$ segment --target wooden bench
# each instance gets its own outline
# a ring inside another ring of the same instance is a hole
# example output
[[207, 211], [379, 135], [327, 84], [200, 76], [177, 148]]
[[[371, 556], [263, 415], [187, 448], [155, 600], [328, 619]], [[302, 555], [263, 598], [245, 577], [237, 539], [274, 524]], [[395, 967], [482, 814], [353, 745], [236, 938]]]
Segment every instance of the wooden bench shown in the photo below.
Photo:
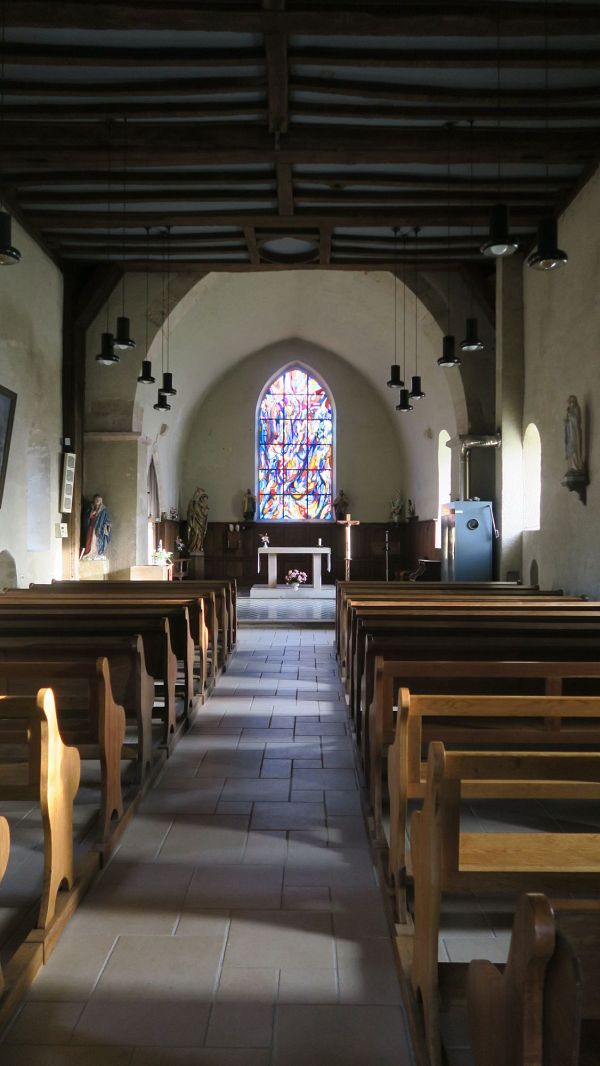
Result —
[[101, 770], [101, 805], [99, 825], [101, 843], [105, 844], [115, 826], [123, 815], [123, 801], [121, 781], [121, 767], [122, 751], [125, 734], [125, 711], [113, 698], [108, 660], [104, 657], [93, 661], [18, 661], [0, 660], [0, 695], [30, 694], [39, 690], [41, 679], [51, 685], [58, 707], [59, 729], [65, 742], [77, 748], [81, 759], [98, 759]]
[[442, 743], [432, 742], [429, 751], [426, 797], [422, 810], [413, 814], [411, 822], [411, 847], [414, 884], [414, 945], [411, 983], [423, 1014], [427, 1050], [432, 1066], [442, 1066], [439, 1028], [438, 943], [442, 894], [486, 893], [518, 895], [525, 891], [544, 891], [556, 895], [578, 894], [588, 897], [598, 891], [600, 880], [600, 833], [460, 833], [460, 802], [464, 782], [475, 780], [491, 782], [520, 781], [525, 791], [527, 782], [547, 781], [600, 782], [600, 753], [572, 754], [482, 752], [446, 753]]
[[94, 638], [98, 641], [98, 651], [104, 639], [141, 637], [148, 671], [164, 688], [164, 706], [162, 710], [162, 732], [161, 743], [167, 748], [171, 747], [177, 728], [176, 702], [177, 658], [173, 645], [169, 618], [161, 616], [119, 615], [99, 611], [96, 617], [90, 618], [90, 611], [77, 612], [56, 606], [55, 610], [38, 608], [34, 606], [16, 608], [12, 605], [10, 611], [0, 607], [0, 642], [5, 638], [41, 637], [46, 639], [77, 640], [81, 637]]
[[527, 893], [519, 899], [516, 909], [507, 964], [502, 969], [485, 960], [474, 960], [469, 965], [467, 983], [467, 1003], [470, 1040], [475, 1066], [595, 1066], [600, 1060], [600, 900], [559, 900], [552, 903], [543, 894]]
[[[9, 823], [5, 817], [0, 816], [0, 883], [4, 876], [8, 863], [10, 855], [10, 834]], [[4, 974], [0, 965], [0, 997], [5, 987]]]
[[[472, 722], [474, 727], [469, 742], [505, 750], [516, 743], [541, 753], [565, 743], [585, 745], [593, 742], [600, 750], [600, 696], [540, 696], [514, 695], [498, 696], [414, 695], [402, 688], [394, 741], [388, 749], [388, 783], [390, 810], [389, 833], [389, 879], [396, 892], [399, 920], [406, 921], [405, 899], [407, 867], [406, 840], [408, 799], [425, 797], [427, 786], [427, 766], [421, 763], [422, 722], [424, 718], [435, 718], [435, 739], [446, 744], [445, 721], [458, 717]], [[462, 782], [461, 796], [465, 799], [488, 797], [507, 798], [555, 798], [600, 799], [600, 784], [550, 778], [537, 781], [507, 778], [504, 782], [475, 779]], [[374, 787], [376, 840], [380, 843], [384, 841], [380, 788]], [[562, 731], [551, 729], [554, 722], [569, 725]], [[545, 664], [537, 664], [530, 674], [542, 673]], [[499, 681], [509, 676], [507, 670], [499, 670]], [[600, 664], [594, 664], [596, 677], [600, 677]], [[570, 664], [579, 673], [583, 668], [578, 664]]]
[[[54, 697], [51, 688], [41, 688], [35, 697], [16, 697], [0, 696], [0, 800], [32, 800], [40, 802], [44, 835], [44, 864], [43, 887], [37, 924], [39, 929], [46, 929], [54, 918], [59, 890], [64, 886], [71, 890], [74, 882], [73, 855], [73, 803], [80, 781], [80, 759], [77, 750], [64, 744], [59, 732]], [[6, 750], [5, 739], [9, 729], [12, 739], [8, 754], [16, 743], [24, 748], [24, 758], [22, 762], [5, 761]]]
[[0, 674], [3, 660], [26, 662], [31, 660], [42, 663], [79, 659], [86, 661], [101, 656], [108, 660], [113, 698], [124, 708], [127, 719], [134, 724], [136, 735], [135, 746], [126, 743], [123, 754], [136, 760], [138, 781], [142, 784], [153, 763], [153, 735], [154, 679], [147, 670], [142, 637], [84, 636], [80, 635], [66, 638], [29, 636], [13, 637], [0, 636]]

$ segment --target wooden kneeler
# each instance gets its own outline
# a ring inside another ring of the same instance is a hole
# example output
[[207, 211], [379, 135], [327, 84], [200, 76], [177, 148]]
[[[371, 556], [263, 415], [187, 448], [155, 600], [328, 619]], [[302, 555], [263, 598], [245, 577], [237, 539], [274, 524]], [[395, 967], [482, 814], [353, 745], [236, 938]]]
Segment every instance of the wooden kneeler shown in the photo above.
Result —
[[73, 855], [73, 802], [80, 782], [80, 758], [76, 749], [63, 744], [59, 731], [53, 692], [48, 688], [41, 688], [35, 697], [0, 697], [0, 720], [12, 726], [15, 741], [27, 744], [25, 762], [3, 761], [3, 751], [0, 745], [0, 800], [36, 800], [40, 802], [44, 835], [44, 865], [43, 886], [37, 928], [46, 930], [55, 916], [58, 892], [64, 884], [70, 890], [74, 882]]

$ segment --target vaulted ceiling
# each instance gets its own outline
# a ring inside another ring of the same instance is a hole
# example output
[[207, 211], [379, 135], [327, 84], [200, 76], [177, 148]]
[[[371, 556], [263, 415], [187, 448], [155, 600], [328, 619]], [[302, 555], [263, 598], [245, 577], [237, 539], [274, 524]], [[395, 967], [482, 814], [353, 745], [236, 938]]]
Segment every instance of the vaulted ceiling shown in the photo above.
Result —
[[390, 269], [415, 259], [428, 268], [482, 264], [479, 247], [486, 233], [490, 208], [499, 198], [510, 205], [513, 230], [528, 248], [541, 214], [559, 210], [598, 160], [600, 120], [600, 3], [545, 0], [487, 0], [360, 3], [349, 0], [210, 0], [4, 1], [0, 180], [4, 200], [61, 260], [95, 263], [113, 260], [132, 269], [163, 269], [167, 256], [178, 270], [242, 270], [304, 265], [348, 269]]

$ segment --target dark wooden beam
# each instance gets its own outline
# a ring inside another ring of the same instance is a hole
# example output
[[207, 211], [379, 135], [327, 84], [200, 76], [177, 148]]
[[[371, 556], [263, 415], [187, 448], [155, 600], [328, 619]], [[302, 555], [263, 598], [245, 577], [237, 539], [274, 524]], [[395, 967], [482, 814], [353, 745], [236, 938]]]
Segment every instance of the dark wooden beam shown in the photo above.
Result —
[[[383, 101], [392, 101], [399, 105], [432, 104], [445, 105], [482, 106], [486, 105], [493, 111], [497, 110], [499, 101], [502, 107], [526, 108], [533, 105], [542, 106], [548, 103], [558, 106], [583, 102], [596, 103], [600, 102], [600, 86], [566, 87], [546, 91], [541, 88], [517, 90], [501, 89], [500, 92], [488, 89], [470, 89], [452, 86], [416, 85], [359, 79], [302, 76], [293, 75], [290, 80], [291, 91], [378, 100]], [[469, 69], [467, 61], [461, 69]], [[597, 54], [597, 59], [600, 64], [600, 49]]]
[[593, 49], [562, 49], [558, 47], [550, 47], [547, 53], [544, 49], [503, 47], [498, 58], [497, 48], [474, 49], [454, 48], [450, 37], [443, 48], [431, 49], [419, 47], [388, 49], [361, 48], [355, 49], [324, 47], [290, 48], [289, 59], [292, 70], [299, 65], [329, 70], [338, 68], [389, 69], [481, 69], [496, 70], [499, 61], [501, 69], [543, 69], [548, 65], [550, 69], [558, 68], [573, 70], [598, 67], [598, 51]]
[[319, 263], [323, 266], [328, 266], [331, 262], [332, 238], [332, 229], [328, 226], [322, 226], [320, 231], [319, 250]]
[[[170, 259], [171, 270], [178, 273], [190, 273], [203, 275], [210, 272], [223, 273], [239, 273], [271, 270], [326, 269], [350, 271], [387, 271], [392, 272], [404, 266], [414, 269], [431, 271], [453, 269], [459, 269], [463, 260], [460, 256], [438, 256], [433, 260], [421, 263], [420, 256], [418, 264], [415, 259], [381, 260], [373, 261], [368, 259], [336, 260], [324, 267], [318, 263], [267, 263], [263, 261], [255, 265], [244, 262], [200, 261]], [[128, 261], [127, 272], [142, 272], [159, 273], [164, 270], [164, 260], [149, 260], [142, 259]], [[85, 263], [84, 256], [76, 262]]]
[[[554, 202], [554, 197], [550, 191], [518, 192], [502, 192], [500, 196], [497, 188], [483, 192], [434, 190], [430, 192], [410, 191], [395, 192], [369, 191], [354, 192], [349, 190], [328, 192], [296, 191], [296, 204], [299, 209], [330, 208], [337, 210], [349, 210], [353, 205], [362, 208], [370, 206], [393, 209], [410, 205], [421, 206], [433, 206], [438, 210], [443, 204], [468, 208], [486, 205], [491, 206], [500, 199], [511, 205], [529, 206], [542, 205], [547, 206]], [[67, 197], [62, 196], [60, 202], [65, 203]]]
[[[352, 170], [336, 170], [332, 168], [326, 172], [312, 173], [305, 170], [295, 176], [295, 187], [302, 192], [308, 189], [327, 187], [338, 190], [359, 186], [400, 191], [445, 191], [449, 188], [453, 191], [493, 192], [498, 189], [498, 177], [488, 178], [451, 177], [449, 182], [447, 177], [420, 173], [410, 174], [394, 174]], [[556, 191], [570, 187], [571, 179], [557, 177], [551, 174], [547, 177], [502, 177], [502, 192], [530, 192], [551, 190]]]
[[[288, 128], [288, 74], [287, 37], [284, 31], [278, 30], [265, 32], [265, 46], [268, 87], [269, 129], [270, 133], [285, 133]], [[277, 12], [283, 12], [285, 8], [285, 0], [263, 0], [262, 6], [264, 11]]]
[[[381, 162], [445, 164], [447, 157], [446, 137], [441, 135], [442, 127], [410, 127], [395, 135], [382, 128], [346, 129], [341, 126], [321, 130], [313, 125], [295, 125], [283, 136], [278, 151], [268, 131], [241, 124], [209, 125], [200, 132], [197, 125], [181, 122], [166, 126], [127, 123], [127, 149], [129, 166], [163, 166], [211, 164], [217, 166], [248, 163], [275, 164], [279, 162], [293, 164], [327, 163], [341, 165]], [[35, 167], [36, 171], [69, 167], [83, 172], [106, 164], [108, 146], [107, 123], [54, 123], [33, 122], [15, 124], [3, 154], [4, 171]], [[598, 125], [581, 128], [567, 124], [546, 129], [502, 129], [500, 148], [503, 162], [551, 162], [587, 161], [594, 153], [599, 131]], [[498, 131], [476, 128], [470, 130], [458, 128], [453, 131], [451, 153], [453, 162], [496, 162], [498, 157]], [[111, 149], [116, 155], [123, 150], [123, 123], [111, 123]]]
[[71, 45], [35, 44], [7, 41], [5, 45], [5, 64], [11, 67], [28, 66], [111, 67], [136, 68], [187, 67], [196, 66], [200, 68], [227, 66], [232, 67], [260, 66], [265, 60], [262, 48], [249, 47], [236, 49], [219, 47], [201, 48], [178, 46], [142, 47], [128, 46], [86, 45], [79, 42], [75, 48]]
[[53, 121], [77, 121], [88, 118], [98, 119], [107, 118], [118, 120], [124, 117], [132, 121], [141, 120], [169, 123], [174, 119], [186, 118], [199, 121], [220, 119], [233, 119], [259, 123], [265, 122], [268, 111], [264, 102], [200, 104], [192, 103], [141, 103], [124, 100], [117, 102], [74, 104], [66, 100], [56, 104], [19, 104], [5, 106], [4, 117], [7, 122], [35, 121], [45, 117]]
[[276, 167], [277, 185], [277, 191], [279, 210], [279, 214], [285, 216], [291, 216], [294, 212], [294, 194], [292, 168], [290, 164], [277, 163]]
[[61, 170], [36, 173], [28, 172], [4, 172], [5, 185], [17, 191], [58, 186], [98, 185], [104, 196], [109, 183], [118, 186], [125, 182], [129, 188], [160, 187], [171, 187], [189, 191], [245, 187], [257, 188], [265, 185], [275, 189], [275, 178], [273, 173], [257, 173], [246, 169], [214, 171], [210, 169], [202, 171], [182, 173], [172, 169], [148, 169], [134, 172], [115, 169], [110, 172], [105, 168], [87, 172], [84, 176], [74, 175], [71, 170]]
[[[345, 127], [358, 127], [366, 122], [384, 121], [389, 129], [390, 119], [399, 124], [408, 121], [422, 121], [429, 120], [463, 122], [477, 121], [486, 123], [490, 128], [498, 121], [517, 121], [521, 128], [537, 125], [548, 117], [548, 109], [544, 104], [532, 106], [515, 107], [467, 106], [455, 105], [450, 102], [433, 107], [426, 105], [417, 105], [409, 108], [383, 104], [376, 105], [324, 103], [298, 103], [293, 100], [290, 106], [292, 120], [300, 120], [308, 118], [318, 119], [320, 125], [335, 125], [340, 118], [350, 120]], [[600, 103], [589, 105], [570, 105], [552, 108], [552, 120], [582, 122], [590, 119], [597, 121], [600, 116]]]
[[290, 11], [253, 10], [244, 5], [205, 3], [200, 7], [195, 0], [148, 0], [141, 6], [137, 0], [97, 0], [91, 5], [83, 0], [64, 0], [59, 4], [49, 4], [40, 0], [11, 0], [6, 6], [6, 27], [11, 28], [56, 28], [98, 30], [206, 31], [236, 33], [269, 33], [369, 36], [437, 37], [450, 36], [496, 37], [499, 18], [504, 36], [528, 36], [542, 34], [545, 11], [549, 35], [600, 33], [600, 12], [595, 6], [584, 3], [549, 0], [547, 4], [528, 2], [508, 5], [497, 1], [483, 5], [477, 0], [460, 3], [438, 1], [392, 5], [388, 3], [364, 4], [321, 7], [308, 4]]
[[256, 233], [254, 228], [250, 226], [244, 227], [244, 232], [250, 263], [257, 266], [260, 262], [260, 254], [256, 238]]
[[81, 96], [95, 99], [125, 97], [128, 101], [139, 97], [158, 96], [162, 99], [180, 96], [211, 97], [215, 95], [235, 95], [262, 92], [267, 84], [265, 76], [249, 75], [241, 77], [163, 77], [153, 80], [112, 79], [100, 83], [91, 79], [84, 81], [66, 80], [6, 80], [4, 84], [5, 97], [24, 95], [28, 97], [46, 96], [66, 97], [70, 102], [74, 97]]
[[[224, 190], [195, 191], [191, 190], [183, 192], [177, 188], [172, 190], [168, 187], [141, 192], [128, 190], [126, 194], [126, 203], [128, 210], [133, 205], [154, 204], [158, 202], [171, 203], [178, 205], [183, 201], [198, 201], [209, 204], [217, 204], [234, 200], [243, 207], [245, 202], [253, 204], [262, 202], [267, 208], [276, 201], [276, 190]], [[66, 207], [93, 204], [112, 204], [114, 216], [123, 217], [123, 193], [114, 183], [110, 191], [82, 192], [76, 191], [49, 192], [28, 190], [20, 194], [19, 201], [22, 205], [41, 203], [51, 205], [62, 205]], [[135, 220], [136, 216], [129, 211], [130, 217]]]

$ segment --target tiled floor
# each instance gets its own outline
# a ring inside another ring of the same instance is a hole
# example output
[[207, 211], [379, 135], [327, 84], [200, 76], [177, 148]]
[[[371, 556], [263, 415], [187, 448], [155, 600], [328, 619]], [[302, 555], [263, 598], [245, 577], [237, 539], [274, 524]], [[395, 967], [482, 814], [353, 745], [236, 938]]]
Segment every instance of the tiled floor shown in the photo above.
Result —
[[381, 898], [374, 874], [361, 812], [358, 782], [334, 654], [331, 630], [241, 629], [234, 661], [188, 735], [181, 742], [127, 832], [118, 851], [78, 911], [9, 1031], [0, 1055], [3, 1066], [169, 1066], [406, 1066], [413, 1062]]

